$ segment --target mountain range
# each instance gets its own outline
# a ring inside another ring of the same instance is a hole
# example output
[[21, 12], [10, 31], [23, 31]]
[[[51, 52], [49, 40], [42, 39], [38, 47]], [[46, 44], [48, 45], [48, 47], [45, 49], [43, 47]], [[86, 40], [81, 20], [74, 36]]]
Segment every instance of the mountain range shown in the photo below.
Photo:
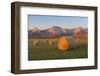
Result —
[[29, 36], [34, 37], [50, 37], [63, 36], [63, 35], [66, 36], [71, 36], [76, 33], [78, 34], [79, 33], [87, 33], [88, 31], [88, 29], [86, 28], [78, 27], [70, 29], [66, 29], [68, 28], [64, 29], [61, 27], [57, 26], [53, 26], [46, 29], [42, 30], [37, 29], [39, 28], [33, 27], [32, 29], [28, 30], [28, 36], [31, 37]]

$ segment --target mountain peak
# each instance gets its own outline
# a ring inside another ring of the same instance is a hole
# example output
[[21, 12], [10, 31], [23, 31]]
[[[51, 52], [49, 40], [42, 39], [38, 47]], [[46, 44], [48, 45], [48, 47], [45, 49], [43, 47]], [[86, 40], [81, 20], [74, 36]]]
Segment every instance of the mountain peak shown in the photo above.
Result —
[[58, 26], [53, 26], [49, 28], [48, 27], [48, 32], [56, 35], [58, 34], [62, 34], [67, 33], [65, 32], [67, 31], [62, 28]]
[[85, 29], [81, 27], [78, 27], [74, 29], [74, 34], [86, 33], [87, 33], [87, 29]]
[[31, 30], [32, 32], [36, 32], [40, 30], [39, 29], [35, 27], [34, 26]]

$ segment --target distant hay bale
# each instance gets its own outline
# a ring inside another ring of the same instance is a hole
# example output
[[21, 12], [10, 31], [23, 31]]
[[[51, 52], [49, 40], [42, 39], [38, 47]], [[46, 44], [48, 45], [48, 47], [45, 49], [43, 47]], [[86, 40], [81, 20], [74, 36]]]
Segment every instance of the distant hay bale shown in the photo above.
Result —
[[33, 46], [38, 45], [39, 45], [40, 41], [39, 40], [35, 40], [33, 44], [35, 45]]
[[49, 46], [52, 45], [52, 40], [50, 39], [47, 40]]

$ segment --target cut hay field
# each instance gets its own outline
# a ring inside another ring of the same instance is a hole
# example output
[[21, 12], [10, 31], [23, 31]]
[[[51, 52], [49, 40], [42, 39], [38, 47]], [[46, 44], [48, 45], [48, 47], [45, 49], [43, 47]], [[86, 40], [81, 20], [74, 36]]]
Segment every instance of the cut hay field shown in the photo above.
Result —
[[[72, 38], [68, 37], [70, 38], [68, 38], [71, 44], [71, 47], [73, 44], [74, 48], [69, 48], [68, 50], [64, 51], [62, 51], [57, 48], [57, 44], [58, 38], [51, 39], [53, 40], [53, 42], [50, 46], [47, 42], [48, 39], [46, 38], [38, 38], [40, 39], [36, 38], [33, 38], [28, 40], [28, 60], [43, 60], [58, 59], [74, 59], [83, 58], [87, 58], [88, 57], [88, 53], [87, 48], [88, 50], [87, 44], [87, 40], [85, 39], [81, 39], [79, 42], [75, 43], [71, 42], [73, 41]], [[38, 40], [40, 41], [38, 45], [36, 45], [35, 46], [34, 41]]]

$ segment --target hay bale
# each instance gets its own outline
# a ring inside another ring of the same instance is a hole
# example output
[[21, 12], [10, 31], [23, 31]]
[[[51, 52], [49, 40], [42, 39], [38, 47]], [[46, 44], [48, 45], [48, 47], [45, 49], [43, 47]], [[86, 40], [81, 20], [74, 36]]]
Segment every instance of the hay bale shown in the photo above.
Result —
[[76, 48], [78, 46], [75, 39], [72, 37], [68, 37], [62, 36], [64, 37], [60, 37], [58, 40], [57, 44], [57, 48], [62, 51], [67, 51], [69, 49]]

